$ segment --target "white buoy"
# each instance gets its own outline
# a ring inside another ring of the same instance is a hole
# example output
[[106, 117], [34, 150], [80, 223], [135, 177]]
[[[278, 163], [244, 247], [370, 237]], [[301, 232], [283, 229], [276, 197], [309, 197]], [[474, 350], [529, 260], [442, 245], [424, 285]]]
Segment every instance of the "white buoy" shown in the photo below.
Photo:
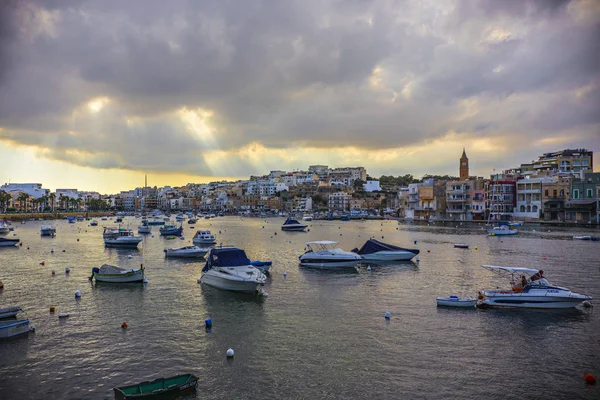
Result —
[[263, 291], [262, 294], [263, 297], [267, 297], [270, 295], [268, 293]]
[[234, 356], [234, 352], [233, 349], [229, 348], [226, 353], [226, 354], [228, 358], [232, 358]]
[[148, 283], [148, 279], [146, 278], [144, 278], [143, 283]]
[[284, 278], [285, 277], [287, 276], [287, 272], [285, 270], [283, 273]]
[[65, 273], [67, 273], [67, 275], [70, 271], [70, 267], [66, 267], [65, 269]]
[[132, 255], [128, 255], [128, 258], [131, 259], [132, 259]]
[[54, 249], [51, 249], [51, 253], [54, 253]]
[[367, 271], [371, 271], [371, 266], [368, 266], [367, 269]]
[[418, 262], [420, 262], [420, 258], [418, 255], [416, 258], [417, 263]]
[[389, 320], [391, 316], [390, 312], [386, 312], [385, 315], [385, 319], [388, 320]]
[[65, 312], [61, 312], [58, 314], [58, 318], [65, 318], [69, 317], [69, 314]]
[[75, 296], [76, 298], [80, 298], [81, 297], [81, 293], [80, 290], [76, 290], [75, 292]]

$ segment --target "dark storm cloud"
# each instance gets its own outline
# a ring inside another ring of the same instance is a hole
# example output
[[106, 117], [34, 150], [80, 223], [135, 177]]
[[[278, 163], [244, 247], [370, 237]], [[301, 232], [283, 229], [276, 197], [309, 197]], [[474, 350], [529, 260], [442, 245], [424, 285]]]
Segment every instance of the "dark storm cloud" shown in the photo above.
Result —
[[[594, 109], [599, 109], [600, 17], [592, 6], [585, 22], [574, 17], [571, 8], [582, 7], [583, 2], [555, 1], [488, 1], [424, 4], [419, 1], [169, 1], [71, 1], [32, 2], [0, 1], [0, 128], [0, 139], [44, 148], [46, 156], [92, 167], [116, 167], [208, 174], [213, 172], [202, 155], [217, 148], [229, 151], [258, 141], [268, 148], [356, 146], [369, 149], [409, 146], [444, 136], [448, 131], [476, 132], [480, 135], [525, 134], [541, 138], [546, 134], [600, 124]], [[175, 112], [183, 108], [210, 110], [215, 144], [192, 134]], [[99, 113], [90, 113], [85, 104], [98, 96], [111, 100]], [[468, 99], [477, 99], [478, 110], [460, 118]], [[519, 110], [513, 99], [535, 101], [535, 109]], [[582, 102], [573, 99], [576, 91], [591, 85]], [[247, 171], [247, 161], [239, 160], [240, 175]]]

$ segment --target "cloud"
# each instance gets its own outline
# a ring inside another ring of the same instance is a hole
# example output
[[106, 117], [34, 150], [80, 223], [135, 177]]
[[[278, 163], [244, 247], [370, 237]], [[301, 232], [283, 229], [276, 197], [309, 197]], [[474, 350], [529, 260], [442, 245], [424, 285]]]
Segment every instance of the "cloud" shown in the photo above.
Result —
[[[83, 166], [203, 175], [244, 176], [271, 168], [305, 168], [309, 159], [316, 162], [365, 164], [371, 171], [394, 172], [394, 166], [417, 171], [419, 167], [397, 162], [404, 149], [413, 149], [446, 140], [436, 151], [453, 148], [452, 135], [498, 144], [524, 137], [540, 146], [517, 152], [509, 146], [500, 146], [489, 154], [485, 164], [509, 160], [512, 165], [535, 157], [539, 151], [552, 151], [557, 143], [598, 148], [600, 93], [600, 10], [588, 1], [479, 1], [474, 4], [413, 1], [325, 1], [245, 2], [133, 1], [80, 2], [55, 0], [51, 2], [1, 2], [0, 19], [0, 141], [37, 148], [41, 156]], [[452, 161], [423, 172], [453, 172], [434, 168], [455, 168]]]

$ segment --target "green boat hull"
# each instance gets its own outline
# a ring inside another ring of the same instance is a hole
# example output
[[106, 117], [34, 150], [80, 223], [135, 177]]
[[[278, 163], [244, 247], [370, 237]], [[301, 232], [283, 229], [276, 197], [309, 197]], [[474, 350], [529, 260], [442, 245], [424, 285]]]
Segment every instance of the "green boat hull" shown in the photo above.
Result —
[[191, 374], [184, 374], [166, 378], [160, 378], [153, 381], [147, 381], [134, 385], [114, 388], [115, 398], [119, 400], [140, 399], [148, 400], [149, 399], [172, 399], [180, 396], [189, 394], [195, 391], [198, 378]]

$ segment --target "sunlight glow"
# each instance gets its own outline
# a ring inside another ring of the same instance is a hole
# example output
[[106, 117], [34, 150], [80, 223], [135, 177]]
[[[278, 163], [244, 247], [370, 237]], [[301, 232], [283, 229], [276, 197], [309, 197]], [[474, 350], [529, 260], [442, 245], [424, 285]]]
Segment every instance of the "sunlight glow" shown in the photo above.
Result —
[[109, 101], [109, 99], [105, 97], [99, 97], [101, 98], [96, 98], [90, 101], [87, 105], [89, 109], [92, 113], [97, 113], [102, 110], [102, 109]]

